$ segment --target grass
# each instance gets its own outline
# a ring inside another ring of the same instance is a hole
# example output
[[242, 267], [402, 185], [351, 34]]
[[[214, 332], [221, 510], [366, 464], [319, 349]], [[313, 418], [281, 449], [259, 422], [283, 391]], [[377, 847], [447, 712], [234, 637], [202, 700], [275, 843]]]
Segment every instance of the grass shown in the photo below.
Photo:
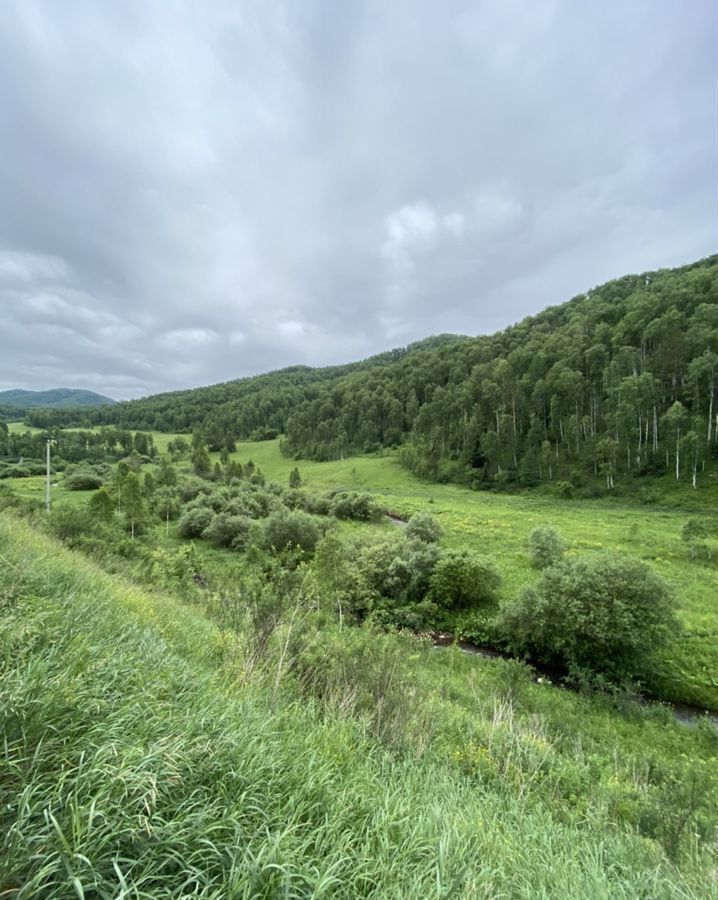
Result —
[[[416, 643], [389, 635], [379, 639], [404, 680], [395, 684], [399, 721], [435, 723], [424, 742], [393, 747], [376, 738], [363, 715], [298, 694], [290, 675], [277, 683], [271, 657], [268, 669], [247, 677], [227, 638], [198, 611], [159, 593], [149, 594], [105, 573], [6, 514], [0, 515], [0, 718], [4, 740], [0, 748], [1, 894], [13, 897], [400, 898], [705, 898], [718, 896], [710, 854], [688, 834], [679, 867], [670, 862], [656, 840], [621, 822], [610, 810], [633, 803], [647, 784], [641, 768], [650, 757], [656, 770], [669, 759], [705, 766], [704, 787], [718, 772], [715, 734], [706, 729], [689, 729], [637, 712], [623, 718], [589, 700], [531, 684], [500, 665], [450, 652], [435, 654]], [[310, 644], [303, 652], [314, 653], [324, 673], [333, 659], [330, 646]], [[358, 679], [372, 661], [366, 647], [357, 664]], [[666, 795], [666, 812], [681, 802], [679, 789]], [[364, 632], [350, 628], [351, 640], [360, 641]], [[346, 683], [347, 697], [362, 685]]]
[[[628, 553], [647, 561], [675, 587], [678, 617], [683, 628], [663, 660], [669, 674], [658, 679], [656, 688], [665, 699], [718, 709], [718, 589], [715, 568], [692, 560], [687, 545], [681, 540], [681, 528], [689, 516], [708, 514], [654, 506], [628, 506], [606, 501], [565, 500], [537, 493], [513, 495], [474, 492], [459, 486], [424, 482], [400, 466], [394, 455], [356, 457], [334, 462], [293, 461], [282, 456], [278, 440], [238, 444], [235, 458], [244, 463], [251, 459], [271, 479], [287, 485], [290, 471], [298, 464], [304, 485], [308, 490], [325, 490], [336, 487], [369, 491], [380, 496], [387, 508], [403, 516], [428, 509], [444, 527], [446, 546], [469, 546], [490, 557], [501, 573], [503, 595], [510, 597], [536, 578], [525, 546], [530, 531], [537, 525], [547, 523], [560, 530], [567, 544], [569, 555], [588, 554], [605, 549]], [[42, 502], [45, 495], [43, 477], [6, 480], [22, 498]], [[85, 493], [66, 491], [61, 480], [53, 490], [53, 504], [84, 502]], [[218, 551], [211, 555], [219, 567], [235, 565], [225, 552]], [[156, 445], [162, 451], [174, 436], [152, 431]], [[694, 502], [689, 492], [687, 503]]]
[[337, 462], [320, 463], [288, 460], [281, 455], [277, 441], [238, 445], [236, 457], [244, 463], [251, 458], [270, 478], [286, 484], [292, 468], [298, 464], [304, 485], [311, 490], [325, 490], [339, 485], [354, 490], [366, 490], [380, 495], [388, 508], [403, 516], [427, 509], [443, 526], [446, 546], [469, 546], [491, 558], [501, 573], [504, 595], [511, 596], [536, 578], [526, 547], [528, 535], [535, 526], [547, 523], [560, 530], [567, 544], [569, 555], [588, 554], [606, 549], [627, 553], [646, 560], [675, 587], [682, 632], [677, 637], [666, 660], [673, 677], [661, 681], [661, 693], [665, 698], [718, 709], [718, 585], [715, 568], [691, 560], [689, 549], [681, 537], [682, 524], [695, 513], [649, 506], [617, 506], [610, 502], [565, 500], [537, 495], [507, 495], [476, 492], [457, 486], [423, 482], [404, 469], [392, 455], [354, 458]]

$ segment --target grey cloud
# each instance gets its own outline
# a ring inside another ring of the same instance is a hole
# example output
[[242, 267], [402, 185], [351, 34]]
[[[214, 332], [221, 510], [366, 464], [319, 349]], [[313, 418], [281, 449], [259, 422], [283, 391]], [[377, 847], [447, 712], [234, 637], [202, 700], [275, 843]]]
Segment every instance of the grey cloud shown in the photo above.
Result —
[[0, 9], [0, 129], [4, 156], [0, 174], [0, 387], [83, 386], [121, 397], [233, 378], [295, 363], [320, 364], [347, 361], [440, 331], [488, 332], [624, 272], [683, 263], [714, 250], [715, 8], [709, 0], [584, 4], [563, 0], [452, 0], [445, 4], [395, 2], [285, 4], [276, 0], [147, 2], [100, 5], [86, 1], [15, 0]]

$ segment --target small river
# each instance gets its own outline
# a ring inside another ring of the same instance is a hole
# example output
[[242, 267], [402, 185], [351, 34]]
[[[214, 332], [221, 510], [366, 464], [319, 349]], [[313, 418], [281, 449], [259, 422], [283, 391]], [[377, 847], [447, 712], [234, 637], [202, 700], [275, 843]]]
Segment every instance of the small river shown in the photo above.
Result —
[[[478, 645], [446, 632], [427, 632], [421, 634], [432, 640], [434, 647], [440, 649], [455, 646], [463, 653], [480, 656], [489, 659], [518, 659], [509, 653], [487, 645]], [[676, 720], [682, 724], [695, 725], [702, 720], [708, 720], [718, 729], [718, 712], [687, 704], [647, 700], [641, 701], [644, 706], [657, 705], [671, 710]], [[529, 663], [534, 682], [548, 685], [561, 689], [569, 689], [561, 673], [554, 669], [537, 663]]]

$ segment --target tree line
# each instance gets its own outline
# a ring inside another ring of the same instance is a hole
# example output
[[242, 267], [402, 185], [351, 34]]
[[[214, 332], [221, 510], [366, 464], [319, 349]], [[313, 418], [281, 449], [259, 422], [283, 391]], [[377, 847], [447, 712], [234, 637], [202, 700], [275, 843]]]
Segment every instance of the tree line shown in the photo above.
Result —
[[[418, 474], [435, 480], [456, 480], [476, 487], [564, 481], [568, 485], [588, 476], [600, 477], [609, 490], [618, 476], [671, 473], [696, 485], [702, 471], [716, 456], [718, 336], [716, 329], [718, 256], [679, 268], [623, 277], [546, 310], [496, 334], [469, 338], [445, 335], [351, 365], [321, 369], [295, 368], [207, 388], [162, 395], [80, 413], [84, 421], [172, 431], [200, 430], [210, 450], [220, 450], [228, 440], [282, 437], [283, 452], [292, 457], [326, 460], [398, 446], [402, 462]], [[28, 416], [31, 424], [61, 420], [61, 411], [41, 410]]]

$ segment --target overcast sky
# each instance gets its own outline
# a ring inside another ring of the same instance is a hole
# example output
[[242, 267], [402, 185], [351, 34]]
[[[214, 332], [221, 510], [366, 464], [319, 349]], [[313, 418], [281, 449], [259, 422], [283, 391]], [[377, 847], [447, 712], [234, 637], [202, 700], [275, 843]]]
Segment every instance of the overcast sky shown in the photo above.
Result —
[[297, 363], [320, 365], [353, 360], [439, 332], [487, 333], [621, 274], [685, 263], [714, 252], [716, 237], [716, 5], [713, 0], [500, 0], [275, 2], [271, 0], [121, 0], [117, 2], [4, 0], [0, 11], [0, 388], [86, 387], [119, 398], [221, 381]]

